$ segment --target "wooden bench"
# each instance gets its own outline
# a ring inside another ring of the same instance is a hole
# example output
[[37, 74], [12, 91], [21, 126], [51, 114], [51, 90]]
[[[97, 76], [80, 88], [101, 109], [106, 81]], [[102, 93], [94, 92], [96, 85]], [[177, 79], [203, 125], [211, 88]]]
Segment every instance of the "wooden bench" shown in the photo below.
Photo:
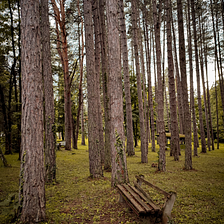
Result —
[[65, 147], [66, 143], [66, 141], [62, 141], [60, 143], [59, 141], [56, 145], [57, 147], [57, 151], [58, 149], [59, 151], [61, 146]]
[[[117, 188], [120, 194], [120, 202], [124, 202], [125, 201], [130, 208], [138, 215], [147, 219], [149, 224], [150, 223], [160, 223], [164, 224], [168, 222], [171, 217], [171, 213], [176, 197], [176, 192], [168, 193], [156, 186], [152, 184], [147, 181], [141, 176], [136, 176], [137, 182], [134, 182], [134, 186], [132, 186], [128, 183], [129, 184], [123, 184], [117, 185]], [[158, 192], [164, 195], [165, 197], [165, 202], [162, 208], [155, 204], [148, 194], [141, 188], [141, 187], [142, 182], [143, 183], [151, 187]]]

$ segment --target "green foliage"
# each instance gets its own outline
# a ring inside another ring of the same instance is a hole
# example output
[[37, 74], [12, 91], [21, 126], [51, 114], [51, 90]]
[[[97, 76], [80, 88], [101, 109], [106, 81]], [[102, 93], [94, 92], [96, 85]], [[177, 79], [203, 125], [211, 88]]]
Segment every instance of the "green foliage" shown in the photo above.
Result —
[[[157, 160], [157, 153], [155, 153], [151, 152], [151, 146], [149, 146], [148, 164], [141, 164], [140, 161], [141, 156], [139, 147], [136, 148], [136, 156], [127, 158], [127, 163], [129, 175], [129, 179], [132, 185], [136, 175], [143, 174], [147, 180], [168, 192], [173, 191], [177, 191], [177, 198], [172, 211], [172, 223], [186, 223], [190, 224], [207, 223], [224, 223], [223, 215], [224, 211], [223, 197], [224, 193], [223, 187], [224, 183], [224, 175], [223, 171], [224, 161], [224, 145], [220, 143], [220, 149], [199, 155], [199, 157], [193, 157], [193, 164], [194, 170], [188, 171], [184, 171], [184, 150], [181, 150], [180, 162], [175, 161], [169, 155], [169, 151], [166, 150], [167, 172], [158, 172], [150, 165]], [[46, 203], [47, 221], [43, 223], [135, 223], [142, 223], [142, 220], [129, 210], [125, 205], [118, 202], [119, 195], [116, 189], [111, 188], [111, 173], [105, 172], [104, 178], [94, 179], [89, 178], [88, 146], [82, 146], [79, 141], [78, 146], [79, 150], [66, 151], [66, 150], [57, 151], [57, 183], [46, 185]], [[11, 165], [11, 168], [5, 168], [0, 163], [0, 217], [1, 223], [10, 223], [10, 220], [13, 216], [13, 206], [9, 209], [3, 204], [9, 199], [9, 204], [11, 195], [18, 195], [19, 173], [20, 162], [18, 160], [18, 154], [5, 156]], [[164, 199], [149, 191], [155, 201], [160, 205]], [[156, 144], [156, 152], [160, 149]]]

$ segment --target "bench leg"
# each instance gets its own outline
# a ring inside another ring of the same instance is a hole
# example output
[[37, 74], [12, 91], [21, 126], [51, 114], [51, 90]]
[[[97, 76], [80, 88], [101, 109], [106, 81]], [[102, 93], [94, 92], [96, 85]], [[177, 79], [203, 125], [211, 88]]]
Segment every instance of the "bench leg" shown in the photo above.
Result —
[[164, 207], [163, 212], [162, 220], [162, 224], [168, 224], [166, 223], [170, 220], [168, 219], [171, 219], [171, 213], [174, 203], [176, 199], [176, 195], [177, 197], [176, 193], [173, 193], [169, 199], [167, 201]]
[[123, 197], [120, 193], [119, 199], [119, 203], [123, 203], [124, 201]]

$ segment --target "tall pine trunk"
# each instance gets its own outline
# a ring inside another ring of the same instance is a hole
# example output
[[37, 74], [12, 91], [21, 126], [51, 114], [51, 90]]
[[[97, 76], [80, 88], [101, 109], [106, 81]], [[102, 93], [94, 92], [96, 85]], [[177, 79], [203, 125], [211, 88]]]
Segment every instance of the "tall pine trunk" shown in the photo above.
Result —
[[125, 96], [126, 106], [126, 114], [127, 134], [127, 150], [128, 156], [131, 156], [135, 154], [134, 148], [133, 133], [132, 114], [131, 98], [130, 87], [129, 69], [128, 58], [127, 40], [126, 33], [126, 29], [125, 20], [124, 7], [123, 0], [119, 0], [120, 14], [120, 23], [121, 49], [123, 57], [123, 63], [124, 83]]
[[156, 49], [157, 69], [158, 84], [157, 95], [157, 104], [158, 102], [157, 108], [158, 114], [157, 121], [159, 138], [158, 140], [160, 148], [159, 153], [158, 170], [163, 171], [167, 170], [166, 169], [166, 162], [165, 151], [166, 139], [165, 135], [164, 114], [164, 103], [162, 90], [162, 86], [161, 65], [161, 54], [160, 35], [161, 17], [161, 13], [162, 1], [160, 0], [159, 3], [159, 9], [157, 13], [157, 11], [156, 0], [153, 0], [153, 7], [154, 23], [155, 35]]
[[185, 169], [188, 170], [192, 169], [192, 155], [191, 134], [191, 120], [189, 107], [188, 100], [187, 80], [186, 69], [185, 48], [185, 41], [184, 34], [183, 19], [182, 0], [177, 0], [178, 23], [179, 39], [179, 56], [181, 72], [181, 77], [182, 91], [184, 114], [184, 121], [185, 143]]
[[171, 10], [170, 3], [171, 5], [170, 0], [166, 0], [167, 14], [167, 43], [168, 63], [168, 69], [169, 85], [170, 113], [171, 121], [172, 125], [171, 130], [171, 152], [172, 150], [174, 156], [174, 160], [177, 161], [179, 160], [179, 135], [178, 128], [177, 115], [176, 96], [175, 89], [174, 70], [173, 58], [172, 49], [172, 43], [171, 26], [171, 22], [170, 24], [171, 19], [171, 15], [170, 10]]
[[92, 5], [90, 0], [84, 0], [84, 19], [85, 29], [86, 51], [86, 56], [87, 76], [87, 80], [88, 102], [88, 130], [89, 152], [89, 164], [90, 174], [93, 178], [97, 178], [103, 175], [101, 164], [101, 155], [99, 141], [98, 115], [97, 82], [96, 83], [97, 75], [95, 69], [95, 58], [94, 45], [93, 34], [92, 9]]
[[199, 116], [200, 128], [201, 142], [202, 152], [205, 153], [206, 153], [206, 146], [205, 137], [203, 121], [202, 112], [201, 98], [200, 87], [200, 83], [199, 66], [198, 54], [197, 35], [196, 25], [195, 12], [195, 4], [194, 0], [191, 0], [191, 6], [193, 26], [194, 43], [195, 53], [196, 68], [197, 86], [197, 90], [198, 100]]
[[21, 210], [21, 214], [20, 221], [23, 223], [35, 223], [44, 221], [46, 217], [45, 212], [45, 197], [44, 164], [44, 150], [43, 131], [44, 127], [43, 120], [43, 90], [41, 68], [41, 48], [40, 25], [39, 0], [35, 0], [31, 2], [27, 0], [23, 0], [21, 3], [21, 30], [22, 50], [21, 48], [22, 55], [21, 59], [22, 65], [22, 115], [22, 149], [20, 173], [19, 202]]
[[111, 123], [110, 138], [111, 146], [112, 168], [112, 174], [111, 185], [114, 186], [120, 183], [125, 183], [129, 182], [128, 177], [127, 164], [126, 160], [125, 145], [125, 140], [123, 122], [124, 122], [123, 109], [122, 79], [121, 74], [120, 51], [120, 43], [119, 36], [118, 23], [117, 0], [106, 0], [107, 23], [108, 33], [109, 65], [109, 90], [111, 113]]
[[141, 161], [142, 163], [146, 163], [148, 162], [147, 153], [146, 133], [144, 118], [143, 104], [142, 95], [142, 89], [141, 78], [139, 61], [138, 42], [138, 38], [137, 19], [137, 7], [136, 0], [132, 0], [131, 2], [132, 12], [131, 19], [132, 17], [132, 32], [134, 43], [135, 61], [137, 81], [137, 86], [138, 100], [139, 112], [140, 128], [141, 148]]
[[41, 0], [41, 35], [42, 41], [41, 39], [42, 45], [42, 69], [44, 81], [44, 96], [45, 102], [44, 106], [45, 112], [45, 172], [46, 170], [45, 179], [48, 182], [52, 182], [56, 180], [56, 159], [55, 154], [56, 144], [55, 146], [56, 141], [55, 136], [55, 124], [54, 105], [53, 84], [53, 80], [51, 66], [50, 38], [50, 31], [48, 1], [46, 0]]

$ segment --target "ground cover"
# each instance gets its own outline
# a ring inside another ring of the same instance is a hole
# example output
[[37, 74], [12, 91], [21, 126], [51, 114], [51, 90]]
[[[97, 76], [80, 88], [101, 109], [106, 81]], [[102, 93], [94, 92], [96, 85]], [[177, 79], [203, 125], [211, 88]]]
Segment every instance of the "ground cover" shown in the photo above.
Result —
[[[136, 155], [132, 157], [127, 158], [129, 177], [131, 184], [135, 179], [135, 175], [143, 174], [147, 180], [158, 186], [166, 191], [177, 191], [177, 197], [172, 213], [174, 223], [224, 223], [224, 144], [221, 144], [220, 150], [210, 151], [205, 154], [199, 153], [199, 157], [193, 157], [193, 171], [184, 171], [184, 150], [181, 151], [180, 161], [176, 162], [169, 155], [169, 150], [166, 151], [167, 171], [163, 173], [158, 171], [151, 165], [157, 163], [158, 154], [152, 152], [149, 146], [148, 164], [140, 164], [141, 156], [139, 147], [136, 148]], [[53, 185], [46, 185], [46, 205], [47, 221], [43, 223], [142, 223], [142, 221], [123, 204], [118, 203], [119, 196], [116, 189], [111, 188], [110, 181], [111, 173], [104, 173], [104, 178], [92, 180], [89, 176], [88, 151], [86, 146], [78, 145], [79, 150], [66, 151], [63, 149], [57, 152], [57, 183]], [[5, 156], [12, 167], [5, 169], [0, 161], [0, 223], [8, 223], [14, 212], [13, 207], [17, 199], [13, 196], [18, 194], [20, 162], [18, 160], [18, 154]]]

